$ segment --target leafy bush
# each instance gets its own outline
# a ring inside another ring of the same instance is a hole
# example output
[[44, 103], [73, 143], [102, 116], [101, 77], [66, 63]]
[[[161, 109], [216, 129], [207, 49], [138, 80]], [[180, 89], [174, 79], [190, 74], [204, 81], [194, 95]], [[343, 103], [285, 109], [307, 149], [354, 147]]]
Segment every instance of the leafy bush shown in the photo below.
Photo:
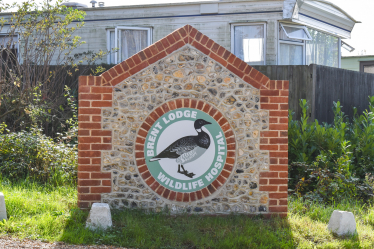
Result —
[[350, 121], [341, 110], [340, 102], [334, 102], [334, 123], [330, 125], [325, 123], [321, 124], [316, 120], [313, 122], [308, 122], [308, 117], [307, 112], [308, 106], [306, 100], [300, 100], [300, 104], [303, 114], [300, 121], [292, 120], [293, 116], [291, 110], [289, 116], [289, 136], [290, 188], [294, 189], [297, 195], [325, 201], [332, 201], [341, 198], [358, 198], [366, 200], [372, 197], [374, 192], [373, 185], [369, 180], [369, 175], [374, 175], [374, 97], [369, 97], [369, 110], [358, 116], [356, 108], [354, 118]]
[[[72, 184], [76, 182], [77, 174], [77, 153], [75, 147], [67, 145], [61, 142], [59, 143], [55, 142], [50, 138], [42, 134], [42, 130], [34, 127], [27, 131], [8, 133], [0, 135], [0, 175], [12, 181], [18, 181], [28, 179], [42, 183], [46, 183], [55, 185]], [[2, 134], [5, 128], [4, 124], [0, 126], [0, 134]]]

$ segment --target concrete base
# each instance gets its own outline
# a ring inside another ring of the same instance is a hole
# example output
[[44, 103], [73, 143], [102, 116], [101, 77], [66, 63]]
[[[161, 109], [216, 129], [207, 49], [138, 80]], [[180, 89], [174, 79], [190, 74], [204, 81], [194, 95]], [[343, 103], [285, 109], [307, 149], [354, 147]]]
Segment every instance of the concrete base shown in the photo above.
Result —
[[3, 193], [0, 192], [0, 221], [4, 220], [4, 219], [6, 220], [7, 219], [7, 215], [5, 201]]
[[108, 204], [104, 203], [94, 203], [91, 208], [86, 224], [86, 227], [90, 228], [91, 230], [95, 230], [98, 228], [103, 229], [107, 229], [107, 228], [112, 226], [112, 222], [110, 208]]
[[334, 211], [330, 219], [328, 226], [328, 230], [338, 235], [338, 236], [351, 235], [355, 233], [356, 233], [356, 226], [355, 219], [353, 213], [349, 212], [343, 211], [334, 210]]

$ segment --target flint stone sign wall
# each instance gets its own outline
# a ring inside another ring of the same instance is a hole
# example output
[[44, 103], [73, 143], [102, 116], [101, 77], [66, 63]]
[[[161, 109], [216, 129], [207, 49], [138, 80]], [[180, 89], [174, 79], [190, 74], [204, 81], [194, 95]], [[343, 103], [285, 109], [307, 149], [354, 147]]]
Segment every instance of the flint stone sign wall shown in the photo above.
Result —
[[88, 208], [95, 202], [109, 203], [113, 208], [139, 208], [156, 211], [168, 208], [173, 213], [186, 212], [212, 214], [223, 214], [231, 212], [285, 216], [287, 212], [288, 142], [287, 138], [288, 120], [288, 82], [271, 80], [192, 27], [186, 25], [159, 41], [99, 76], [81, 76], [79, 80], [79, 142], [78, 203], [81, 208]]

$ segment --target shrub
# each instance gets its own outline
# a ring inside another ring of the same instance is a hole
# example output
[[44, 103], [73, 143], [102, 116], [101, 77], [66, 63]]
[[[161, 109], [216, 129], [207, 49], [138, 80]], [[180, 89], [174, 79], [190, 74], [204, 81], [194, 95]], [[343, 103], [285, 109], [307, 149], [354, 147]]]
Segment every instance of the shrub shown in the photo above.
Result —
[[333, 124], [319, 124], [318, 120], [309, 123], [307, 112], [308, 106], [306, 100], [300, 100], [300, 104], [303, 113], [300, 121], [292, 120], [293, 116], [291, 110], [289, 116], [289, 158], [290, 188], [294, 189], [298, 196], [303, 196], [326, 201], [332, 201], [343, 197], [350, 198], [358, 198], [367, 200], [373, 196], [373, 184], [369, 184], [368, 179], [368, 175], [374, 175], [374, 97], [369, 97], [369, 111], [365, 111], [360, 115], [357, 114], [357, 109], [355, 109], [355, 115], [351, 121], [347, 118], [341, 110], [340, 102], [334, 102], [333, 110], [334, 112], [334, 120]]
[[[61, 142], [59, 143], [55, 142], [50, 138], [42, 134], [42, 130], [34, 127], [26, 131], [7, 133], [0, 136], [0, 174], [4, 177], [12, 181], [18, 181], [28, 179], [43, 183], [56, 185], [69, 184], [75, 184], [77, 177], [77, 153], [75, 147], [67, 145]], [[6, 125], [0, 125], [0, 134], [2, 134]]]

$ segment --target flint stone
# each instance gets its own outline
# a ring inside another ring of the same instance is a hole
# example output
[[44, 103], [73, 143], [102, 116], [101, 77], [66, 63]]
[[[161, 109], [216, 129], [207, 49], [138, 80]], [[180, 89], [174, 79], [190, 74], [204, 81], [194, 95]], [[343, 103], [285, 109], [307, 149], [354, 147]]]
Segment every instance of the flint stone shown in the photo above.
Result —
[[92, 230], [96, 230], [97, 228], [104, 229], [104, 230], [112, 226], [112, 222], [110, 208], [108, 204], [106, 203], [94, 203], [91, 208], [86, 224], [86, 228], [87, 227]]
[[344, 211], [334, 210], [333, 214], [332, 214], [327, 228], [332, 232], [338, 235], [338, 236], [351, 235], [355, 233], [356, 231], [356, 225], [354, 216], [352, 212], [348, 212]]
[[3, 193], [0, 192], [0, 221], [5, 220], [3, 219], [7, 220], [7, 216], [6, 209], [5, 201]]

